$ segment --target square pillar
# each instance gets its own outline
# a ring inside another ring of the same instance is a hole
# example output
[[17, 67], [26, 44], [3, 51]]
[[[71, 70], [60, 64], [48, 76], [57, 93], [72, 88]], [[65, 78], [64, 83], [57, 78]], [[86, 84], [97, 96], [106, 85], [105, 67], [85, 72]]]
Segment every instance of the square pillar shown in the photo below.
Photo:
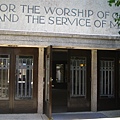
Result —
[[91, 111], [96, 112], [97, 110], [97, 50], [93, 50], [90, 52], [92, 52], [91, 56], [92, 54], [91, 65]]
[[38, 63], [38, 108], [37, 112], [40, 114], [44, 113], [43, 112], [43, 85], [44, 71], [44, 48], [39, 48], [39, 52]]

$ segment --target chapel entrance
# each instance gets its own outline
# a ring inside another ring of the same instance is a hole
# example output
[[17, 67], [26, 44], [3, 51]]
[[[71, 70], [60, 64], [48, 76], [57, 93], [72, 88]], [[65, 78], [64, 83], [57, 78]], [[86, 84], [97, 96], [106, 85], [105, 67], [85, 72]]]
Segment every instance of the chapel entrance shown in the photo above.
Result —
[[37, 60], [38, 50], [34, 48], [12, 48], [2, 47], [4, 48], [0, 48], [0, 113], [33, 113], [37, 112], [37, 80], [38, 82], [37, 73]]
[[120, 51], [101, 50], [102, 51], [98, 51], [98, 110], [115, 110], [120, 109]]
[[52, 54], [52, 79], [53, 77], [52, 86], [52, 112], [61, 112], [74, 111], [72, 112], [79, 111], [89, 111], [90, 109], [90, 102], [91, 90], [90, 86], [91, 82], [90, 83], [91, 65], [90, 57], [91, 59], [91, 51], [87, 50], [78, 50], [60, 49], [53, 49]]

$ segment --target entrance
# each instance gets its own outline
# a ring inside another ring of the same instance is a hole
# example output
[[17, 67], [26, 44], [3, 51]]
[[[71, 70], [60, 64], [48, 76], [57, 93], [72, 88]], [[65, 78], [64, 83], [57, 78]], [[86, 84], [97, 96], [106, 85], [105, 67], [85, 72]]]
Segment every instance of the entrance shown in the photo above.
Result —
[[37, 78], [37, 60], [38, 50], [34, 48], [0, 48], [0, 113], [32, 113], [37, 112]]
[[52, 79], [53, 77], [52, 86], [52, 113], [61, 112], [74, 111], [72, 112], [79, 111], [90, 111], [90, 100], [91, 92], [90, 84], [91, 65], [90, 67], [91, 61], [90, 62], [91, 55], [91, 51], [87, 50], [71, 50], [63, 49], [61, 50], [53, 49], [52, 56]]
[[98, 110], [111, 110], [120, 109], [120, 52], [118, 51], [104, 51], [100, 50], [102, 51], [98, 51], [98, 70], [99, 68], [98, 75]]
[[68, 88], [68, 104], [67, 102], [68, 111], [90, 111], [91, 109], [91, 101], [90, 103], [91, 97], [91, 66], [91, 51], [89, 50], [68, 50], [68, 80], [67, 84]]
[[91, 105], [90, 99], [91, 95], [91, 81], [90, 77], [91, 71], [91, 51], [89, 50], [81, 50], [57, 49], [53, 49], [52, 46], [50, 46], [46, 48], [45, 55], [45, 77], [44, 100], [44, 113], [50, 118], [52, 117], [52, 113], [61, 112], [74, 111], [72, 112], [81, 111], [90, 111]]
[[63, 112], [67, 112], [67, 78], [68, 68], [68, 64], [67, 60], [68, 50], [60, 50], [62, 51], [58, 50], [59, 51], [54, 50], [53, 52], [52, 69], [53, 70], [52, 75], [53, 79], [52, 86], [52, 112], [55, 113]]

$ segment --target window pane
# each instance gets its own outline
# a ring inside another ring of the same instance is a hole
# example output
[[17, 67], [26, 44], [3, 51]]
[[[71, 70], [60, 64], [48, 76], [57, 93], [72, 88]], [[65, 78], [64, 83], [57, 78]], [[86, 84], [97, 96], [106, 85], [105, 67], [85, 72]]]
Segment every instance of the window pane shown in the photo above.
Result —
[[64, 64], [56, 64], [56, 81], [59, 83], [63, 83], [64, 81]]
[[17, 54], [16, 59], [16, 83], [15, 81], [16, 89], [16, 94], [15, 98], [18, 99], [30, 99], [32, 98], [33, 90], [33, 56], [18, 56]]
[[45, 80], [46, 78], [45, 82], [46, 80], [45, 85], [45, 90], [46, 88], [45, 92], [46, 90], [45, 95], [45, 100], [48, 101], [49, 99], [49, 91], [50, 93], [49, 88], [49, 81], [50, 71], [49, 73], [50, 69], [50, 59], [49, 56], [48, 58], [46, 54], [46, 75]]
[[9, 70], [10, 56], [8, 55], [0, 55], [0, 99], [8, 99], [9, 95], [8, 90], [9, 92]]
[[86, 58], [78, 57], [71, 57], [70, 66], [71, 64], [70, 68], [71, 74], [70, 72], [72, 84], [72, 96], [86, 96]]
[[103, 96], [114, 97], [114, 90], [113, 92], [114, 88], [113, 89], [114, 81], [114, 61], [112, 60], [101, 60], [100, 63], [100, 96]]

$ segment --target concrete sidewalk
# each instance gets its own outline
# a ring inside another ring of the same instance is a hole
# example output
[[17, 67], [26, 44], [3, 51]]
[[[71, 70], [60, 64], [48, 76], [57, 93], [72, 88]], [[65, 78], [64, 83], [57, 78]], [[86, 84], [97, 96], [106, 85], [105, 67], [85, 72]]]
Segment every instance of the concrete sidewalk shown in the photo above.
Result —
[[120, 110], [117, 110], [113, 111], [106, 111], [92, 112], [73, 112], [69, 113], [71, 112], [65, 113], [54, 113], [52, 114], [53, 118], [53, 120], [93, 120], [91, 119], [98, 120], [120, 120]]
[[[54, 113], [52, 114], [53, 120], [120, 120], [120, 110], [115, 110], [111, 111], [107, 111], [91, 112], [74, 112], [58, 113]], [[43, 114], [0, 114], [0, 120], [48, 120], [48, 118]]]
[[110, 111], [101, 111], [97, 113], [102, 113], [103, 114], [109, 118], [117, 118], [117, 116], [120, 120], [120, 110], [114, 110]]
[[41, 114], [0, 114], [0, 120], [48, 120], [48, 118], [43, 114], [39, 115]]

